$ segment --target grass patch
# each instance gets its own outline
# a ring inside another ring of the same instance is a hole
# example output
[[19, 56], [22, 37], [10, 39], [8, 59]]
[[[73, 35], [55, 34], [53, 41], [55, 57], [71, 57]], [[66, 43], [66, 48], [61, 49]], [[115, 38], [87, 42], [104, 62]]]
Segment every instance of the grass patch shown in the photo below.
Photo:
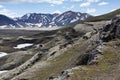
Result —
[[16, 51], [16, 50], [11, 47], [7, 46], [0, 46], [0, 51], [3, 52], [10, 53]]
[[59, 56], [54, 59], [49, 61], [50, 65], [42, 68], [36, 71], [35, 74], [36, 76], [34, 77], [37, 77], [32, 80], [46, 80], [51, 76], [58, 76], [60, 73], [61, 72], [66, 69], [70, 67], [71, 66], [71, 62], [72, 64], [77, 58], [81, 53], [82, 55], [82, 51], [84, 51], [85, 47], [86, 47], [88, 46], [84, 43], [86, 42], [82, 42], [80, 43], [75, 45], [71, 48], [70, 48], [63, 54]]
[[81, 66], [87, 68], [87, 70], [75, 70], [73, 71], [74, 75], [70, 77], [70, 79], [68, 80], [101, 80], [100, 78], [101, 76], [103, 80], [105, 76], [109, 76], [111, 73], [113, 76], [113, 71], [115, 71], [114, 74], [115, 76], [119, 74], [116, 74], [120, 71], [116, 69], [118, 68], [116, 67], [119, 67], [120, 61], [120, 57], [119, 59], [120, 55], [118, 54], [118, 50], [113, 48], [109, 46], [107, 47], [105, 47], [103, 51], [104, 51], [103, 56], [104, 56], [102, 60], [97, 64], [99, 65], [92, 65], [88, 66], [90, 65], [85, 66]]

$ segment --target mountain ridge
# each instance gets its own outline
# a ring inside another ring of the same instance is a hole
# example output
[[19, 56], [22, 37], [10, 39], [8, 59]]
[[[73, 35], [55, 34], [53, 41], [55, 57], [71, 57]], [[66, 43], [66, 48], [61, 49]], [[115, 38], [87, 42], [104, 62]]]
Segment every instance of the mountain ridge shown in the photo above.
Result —
[[55, 26], [65, 26], [71, 23], [75, 22], [79, 20], [79, 21], [84, 20], [89, 17], [90, 17], [92, 16], [86, 13], [84, 13], [69, 11], [67, 11], [61, 14], [56, 14], [58, 13], [54, 14], [50, 14], [36, 13], [30, 13], [23, 16], [19, 19], [15, 21], [17, 21], [19, 24], [19, 22], [29, 24], [27, 23], [32, 23], [33, 25], [38, 24], [41, 26], [48, 26], [46, 27]]
[[[59, 27], [66, 26], [77, 21], [81, 21], [93, 16], [90, 15], [90, 14], [78, 12], [68, 11], [65, 12], [61, 14], [56, 13], [52, 14], [37, 13], [28, 13], [22, 16], [23, 17], [17, 17], [19, 18], [12, 19], [13, 23], [7, 23], [6, 21], [6, 24], [1, 23], [1, 26], [5, 26], [8, 27], [13, 28], [14, 25], [15, 28], [20, 27], [18, 28], [25, 27], [57, 27], [55, 26]], [[6, 16], [6, 18], [10, 19], [9, 18], [9, 17]], [[4, 22], [4, 19], [3, 20]]]

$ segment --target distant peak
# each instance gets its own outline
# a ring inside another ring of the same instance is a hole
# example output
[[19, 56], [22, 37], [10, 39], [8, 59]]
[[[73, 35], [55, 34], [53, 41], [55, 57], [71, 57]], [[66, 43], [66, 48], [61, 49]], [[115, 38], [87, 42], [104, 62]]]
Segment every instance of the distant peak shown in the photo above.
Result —
[[59, 15], [59, 13], [55, 13], [52, 15]]
[[69, 10], [71, 11], [66, 11], [66, 13], [74, 13], [76, 12]]

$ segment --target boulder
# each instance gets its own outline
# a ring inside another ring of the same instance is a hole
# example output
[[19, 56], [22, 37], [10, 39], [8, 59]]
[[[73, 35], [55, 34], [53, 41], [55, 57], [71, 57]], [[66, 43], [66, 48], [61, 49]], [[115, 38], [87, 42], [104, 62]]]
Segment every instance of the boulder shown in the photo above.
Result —
[[87, 39], [91, 38], [92, 34], [92, 32], [87, 32], [83, 37], [83, 39]]

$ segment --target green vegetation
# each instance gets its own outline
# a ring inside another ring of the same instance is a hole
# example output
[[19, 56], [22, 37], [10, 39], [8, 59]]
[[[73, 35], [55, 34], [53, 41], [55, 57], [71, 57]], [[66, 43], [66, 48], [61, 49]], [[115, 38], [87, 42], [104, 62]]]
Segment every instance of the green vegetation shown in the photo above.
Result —
[[[114, 78], [116, 77], [114, 76], [119, 76], [119, 74], [118, 74], [120, 71], [117, 69], [119, 69], [120, 59], [119, 57], [120, 55], [118, 55], [119, 51], [118, 53], [119, 50], [116, 48], [111, 47], [114, 46], [111, 44], [112, 46], [108, 45], [103, 49], [104, 53], [103, 53], [104, 55], [102, 56], [104, 56], [102, 60], [96, 65], [92, 65], [82, 66], [80, 66], [86, 69], [84, 70], [73, 70], [74, 75], [69, 78], [69, 80], [105, 80], [109, 78], [110, 77], [115, 79], [113, 80], [118, 80]], [[112, 77], [110, 76], [111, 74], [112, 76]], [[107, 43], [109, 44], [111, 43]]]
[[82, 43], [77, 44], [70, 48], [68, 48], [68, 50], [64, 52], [65, 53], [61, 55], [52, 60], [51, 60], [47, 62], [51, 65], [41, 68], [35, 72], [36, 77], [35, 75], [36, 79], [35, 77], [34, 80], [46, 80], [51, 76], [57, 76], [61, 73], [60, 72], [70, 67], [70, 65], [71, 67], [73, 62], [74, 64], [74, 62], [80, 54], [82, 54], [86, 46], [87, 46], [85, 42], [83, 40]]
[[97, 16], [90, 18], [86, 19], [85, 22], [93, 22], [105, 20], [110, 20], [111, 19], [116, 15], [120, 14], [120, 9], [114, 11], [103, 15]]
[[16, 50], [11, 47], [7, 46], [1, 46], [0, 44], [0, 51], [3, 52], [10, 53], [16, 51], [18, 50]]

